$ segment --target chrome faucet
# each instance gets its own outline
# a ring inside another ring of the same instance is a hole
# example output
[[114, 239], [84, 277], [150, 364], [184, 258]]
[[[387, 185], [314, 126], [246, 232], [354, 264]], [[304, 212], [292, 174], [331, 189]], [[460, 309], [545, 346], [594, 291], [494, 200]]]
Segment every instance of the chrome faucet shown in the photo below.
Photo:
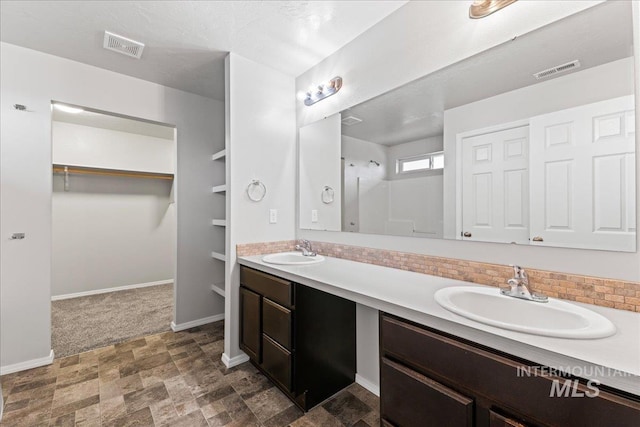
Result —
[[522, 267], [515, 265], [511, 265], [514, 270], [514, 277], [508, 280], [507, 283], [509, 287], [500, 289], [500, 293], [504, 295], [537, 302], [548, 302], [548, 297], [544, 295], [535, 293], [531, 291], [527, 273]]
[[312, 249], [310, 241], [303, 239], [295, 246], [295, 250], [300, 251], [302, 251], [302, 255], [305, 256], [312, 257], [317, 255]]

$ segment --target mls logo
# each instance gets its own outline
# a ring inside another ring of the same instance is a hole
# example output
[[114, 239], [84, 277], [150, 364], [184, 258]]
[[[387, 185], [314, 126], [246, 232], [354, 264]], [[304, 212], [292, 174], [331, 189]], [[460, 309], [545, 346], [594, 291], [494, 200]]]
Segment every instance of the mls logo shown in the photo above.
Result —
[[600, 382], [596, 380], [588, 380], [587, 385], [588, 391], [583, 392], [578, 390], [579, 382], [578, 380], [574, 380], [566, 379], [567, 380], [554, 379], [552, 382], [549, 397], [571, 397], [580, 398], [584, 397], [593, 398], [599, 396], [599, 391], [598, 386]]

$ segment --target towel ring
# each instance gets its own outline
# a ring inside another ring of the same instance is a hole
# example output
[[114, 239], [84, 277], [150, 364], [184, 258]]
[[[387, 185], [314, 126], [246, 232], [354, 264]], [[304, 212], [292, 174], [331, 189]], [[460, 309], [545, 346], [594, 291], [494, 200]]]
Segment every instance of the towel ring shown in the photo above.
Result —
[[267, 190], [265, 185], [261, 181], [257, 180], [253, 180], [247, 187], [246, 192], [249, 199], [255, 202], [259, 202], [265, 197]]
[[328, 204], [333, 203], [334, 199], [334, 191], [332, 187], [328, 186], [324, 186], [323, 190], [321, 194], [321, 199], [324, 204]]

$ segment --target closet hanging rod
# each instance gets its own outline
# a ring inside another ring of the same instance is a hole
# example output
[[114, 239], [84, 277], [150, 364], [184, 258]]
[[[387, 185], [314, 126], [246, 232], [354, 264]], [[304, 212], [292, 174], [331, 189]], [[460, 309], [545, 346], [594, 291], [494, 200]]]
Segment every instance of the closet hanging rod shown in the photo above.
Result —
[[165, 174], [145, 172], [128, 171], [111, 169], [76, 167], [57, 165], [53, 165], [53, 173], [60, 173], [97, 175], [106, 176], [141, 178], [150, 179], [173, 180], [175, 175], [171, 174]]

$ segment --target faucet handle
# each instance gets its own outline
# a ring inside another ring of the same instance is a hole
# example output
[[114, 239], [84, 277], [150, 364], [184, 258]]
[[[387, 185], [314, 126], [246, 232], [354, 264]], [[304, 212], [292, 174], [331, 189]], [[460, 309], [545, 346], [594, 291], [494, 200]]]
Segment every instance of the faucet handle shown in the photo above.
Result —
[[303, 239], [302, 240], [301, 238], [300, 243], [301, 246], [306, 248], [309, 249], [311, 248], [311, 244], [309, 240]]
[[514, 278], [523, 280], [526, 285], [528, 285], [528, 276], [524, 268], [520, 266], [513, 264], [509, 265], [514, 269]]
[[520, 276], [522, 269], [520, 266], [513, 264], [509, 264], [509, 266], [513, 268], [514, 272], [514, 276], [515, 278], [519, 278], [522, 276]]

